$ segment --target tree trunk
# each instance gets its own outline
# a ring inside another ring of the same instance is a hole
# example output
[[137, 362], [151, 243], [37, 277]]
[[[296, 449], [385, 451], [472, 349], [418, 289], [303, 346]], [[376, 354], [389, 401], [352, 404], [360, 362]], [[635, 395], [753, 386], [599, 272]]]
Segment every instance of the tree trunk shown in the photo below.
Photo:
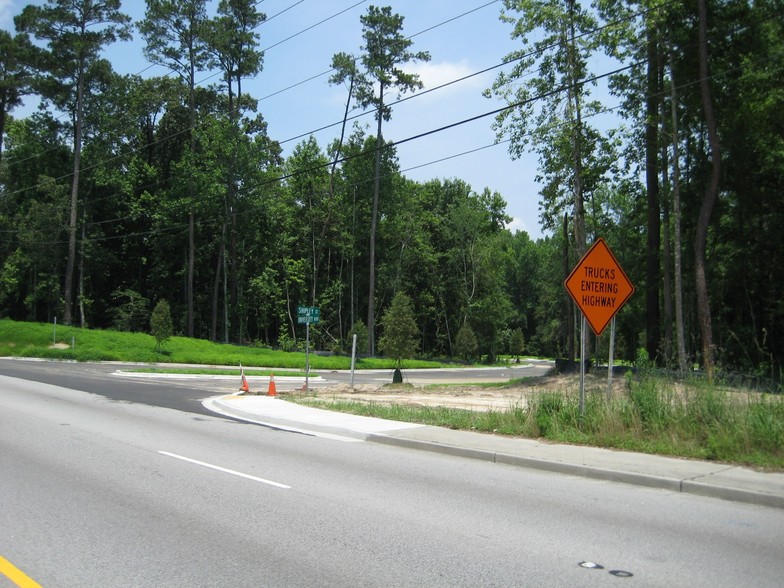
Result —
[[5, 132], [6, 114], [6, 102], [2, 101], [0, 104], [0, 162], [2, 162], [3, 146], [3, 137]]
[[680, 217], [681, 210], [680, 195], [680, 167], [678, 141], [678, 129], [677, 100], [676, 85], [674, 77], [674, 55], [670, 51], [671, 99], [673, 180], [674, 252], [675, 309], [676, 340], [679, 369], [683, 372], [687, 369], [683, 315], [683, 296], [681, 255], [682, 249], [681, 224]]
[[582, 165], [582, 122], [580, 96], [580, 83], [575, 74], [576, 64], [576, 45], [573, 13], [574, 9], [574, 0], [570, 0], [569, 7], [570, 16], [569, 65], [569, 75], [568, 94], [569, 106], [572, 110], [574, 124], [572, 134], [572, 150], [574, 207], [574, 234], [577, 254], [581, 259], [587, 250], [587, 239], [585, 223], [585, 213], [583, 200]]
[[[194, 209], [195, 189], [192, 179], [188, 180], [188, 197], [191, 208], [188, 219], [188, 256], [186, 288], [187, 321], [186, 332], [188, 337], [194, 337], [195, 329], [194, 322], [194, 279], [195, 257], [195, 220]], [[195, 71], [192, 47], [190, 52], [189, 89], [189, 97], [190, 147], [191, 155], [195, 153], [196, 141], [194, 133], [196, 119], [195, 96]]]
[[708, 74], [707, 23], [707, 9], [705, 0], [698, 0], [699, 24], [699, 68], [701, 97], [707, 130], [712, 167], [709, 183], [705, 191], [697, 222], [695, 238], [695, 283], [698, 315], [702, 342], [702, 358], [703, 366], [709, 380], [712, 380], [714, 366], [711, 317], [706, 272], [706, 244], [711, 215], [718, 195], [721, 167], [717, 128], [713, 109], [710, 84]]
[[665, 360], [669, 366], [673, 357], [674, 341], [673, 320], [672, 283], [671, 209], [671, 190], [669, 180], [668, 148], [666, 139], [666, 113], [664, 95], [664, 66], [663, 60], [658, 68], [659, 81], [658, 86], [661, 91], [658, 103], [659, 109], [659, 119], [661, 143], [660, 148], [661, 157], [660, 161], [662, 196], [663, 228], [663, 279], [662, 283], [663, 297], [664, 325], [665, 330], [663, 352]]
[[73, 294], [74, 270], [76, 254], [76, 241], [78, 198], [80, 175], [80, 165], [83, 119], [84, 69], [84, 59], [79, 64], [77, 82], [77, 102], [75, 115], [73, 175], [70, 205], [69, 238], [64, 289], [64, 323], [70, 326], [73, 322]]
[[[238, 223], [236, 205], [237, 196], [236, 181], [237, 141], [233, 141], [229, 164], [227, 189], [228, 207], [227, 214], [229, 215], [230, 229], [228, 265], [229, 271], [229, 314], [231, 318], [230, 323], [238, 326], [232, 330], [235, 341], [239, 343], [241, 336], [239, 329], [239, 296]], [[241, 86], [238, 79], [238, 94], [235, 102], [232, 89], [231, 80], [228, 81], [229, 113], [232, 133], [239, 133], [240, 97]], [[230, 332], [226, 342], [230, 340], [232, 336]]]
[[222, 235], [219, 248], [213, 285], [213, 292], [211, 314], [210, 340], [216, 342], [218, 330], [218, 308], [220, 287], [224, 253], [225, 223], [222, 230]]
[[224, 333], [223, 342], [227, 345], [229, 342], [229, 330], [230, 328], [229, 311], [228, 275], [227, 262], [225, 252], [223, 258], [223, 307]]
[[194, 212], [189, 212], [188, 249], [188, 265], [186, 284], [187, 322], [187, 329], [188, 337], [194, 337], [194, 278], [195, 256], [195, 225]]
[[[576, 44], [574, 22], [574, 12], [575, 4], [574, 0], [569, 1], [569, 64], [568, 73], [570, 81], [568, 95], [570, 108], [573, 112], [574, 122], [572, 134], [572, 154], [573, 176], [574, 206], [574, 219], [573, 223], [575, 242], [575, 248], [579, 258], [583, 257], [587, 251], [587, 235], [585, 223], [585, 212], [583, 199], [582, 156], [582, 122], [580, 96], [580, 83], [575, 73], [576, 69]], [[580, 328], [580, 343], [581, 349], [587, 349], [588, 339], [587, 329]], [[570, 355], [574, 358], [574, 338], [570, 333]], [[570, 332], [575, 329], [574, 321], [570, 319]], [[576, 308], [571, 302], [567, 302], [570, 308]], [[568, 250], [568, 239], [565, 246]]]
[[80, 327], [85, 329], [87, 325], [84, 301], [84, 286], [85, 274], [84, 270], [85, 254], [84, 248], [86, 237], [86, 214], [83, 210], [83, 220], [81, 230], [81, 237], [79, 259], [79, 277], [78, 281], [79, 285], [78, 300], [78, 305], [80, 313]]
[[[564, 291], [563, 295], [565, 302], [566, 329], [567, 357], [570, 360], [574, 360], [575, 354], [575, 327], [573, 302], [570, 296]], [[569, 242], [568, 219], [568, 214], [564, 214], [563, 227], [563, 261], [564, 281], [567, 280], [571, 272], [569, 260]]]
[[649, 23], [646, 30], [647, 50], [647, 83], [645, 143], [646, 157], [647, 224], [646, 267], [646, 348], [649, 358], [655, 361], [659, 354], [660, 336], [660, 309], [659, 305], [660, 271], [659, 255], [661, 243], [660, 233], [661, 229], [658, 172], [658, 128], [659, 78], [658, 39], [653, 26]]
[[379, 91], [379, 106], [377, 114], [378, 118], [375, 159], [374, 186], [374, 192], [371, 223], [369, 255], [370, 259], [369, 264], [368, 320], [368, 351], [371, 356], [375, 356], [375, 309], [374, 305], [375, 293], [375, 252], [377, 221], [380, 192], [380, 176], [382, 136], [381, 131], [382, 127], [383, 99], [384, 85], [382, 81]]

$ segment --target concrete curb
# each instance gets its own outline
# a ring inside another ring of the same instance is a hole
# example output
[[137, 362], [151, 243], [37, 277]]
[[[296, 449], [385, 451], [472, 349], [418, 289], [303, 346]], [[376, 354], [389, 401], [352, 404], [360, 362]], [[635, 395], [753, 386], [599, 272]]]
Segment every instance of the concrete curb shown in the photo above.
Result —
[[[236, 396], [220, 396], [203, 401], [204, 407], [216, 413], [276, 429], [357, 442], [364, 441], [501, 464], [612, 482], [616, 482], [756, 505], [784, 509], [784, 477], [780, 474], [763, 474], [738, 467], [669, 458], [623, 453], [626, 459], [621, 459], [617, 468], [586, 464], [585, 456], [581, 454], [582, 463], [566, 461], [555, 456], [547, 458], [526, 455], [537, 443], [526, 440], [518, 440], [527, 448], [516, 454], [507, 451], [514, 448], [509, 439], [497, 440], [491, 437], [476, 437], [471, 433], [465, 433], [465, 444], [434, 441], [425, 437], [437, 438], [445, 434], [451, 440], [460, 438], [460, 432], [419, 425], [332, 413], [318, 409], [306, 409], [311, 413], [333, 415], [327, 422], [311, 419], [306, 422], [243, 410], [230, 400], [240, 398]], [[655, 460], [655, 474], [621, 468], [629, 463], [628, 456], [635, 456], [649, 466]], [[597, 448], [574, 447], [575, 451], [590, 450], [595, 458]], [[496, 443], [507, 452], [491, 448]]]
[[308, 423], [306, 427], [300, 422], [273, 417], [263, 417], [257, 414], [245, 411], [221, 402], [221, 398], [211, 398], [203, 401], [202, 405], [209, 410], [218, 414], [275, 429], [309, 435], [320, 435], [343, 440], [364, 441], [368, 438], [366, 434], [341, 428]]
[[448, 445], [419, 440], [403, 439], [391, 436], [375, 434], [369, 436], [368, 441], [414, 449], [430, 451], [453, 456], [482, 460], [500, 464], [529, 468], [558, 473], [609, 481], [626, 483], [654, 488], [677, 491], [681, 491], [681, 480], [631, 472], [606, 469], [583, 465], [541, 459], [537, 458]]
[[429, 451], [447, 455], [545, 471], [613, 482], [617, 482], [652, 488], [777, 508], [784, 509], [784, 496], [775, 495], [757, 491], [701, 482], [691, 479], [682, 479], [595, 467], [586, 465], [555, 461], [457, 446], [448, 445], [427, 441], [407, 439], [381, 434], [370, 434], [366, 441], [407, 448]]

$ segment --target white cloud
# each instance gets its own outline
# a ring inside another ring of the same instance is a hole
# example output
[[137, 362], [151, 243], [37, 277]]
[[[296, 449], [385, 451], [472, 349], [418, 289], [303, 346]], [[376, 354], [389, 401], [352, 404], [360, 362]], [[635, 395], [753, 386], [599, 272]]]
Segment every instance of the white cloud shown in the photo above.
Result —
[[0, 28], [5, 29], [12, 33], [13, 27], [13, 12], [12, 14], [13, 6], [13, 0], [0, 0]]
[[485, 88], [485, 82], [482, 75], [472, 77], [462, 80], [467, 76], [476, 72], [465, 59], [458, 62], [451, 62], [445, 61], [437, 63], [431, 62], [421, 62], [405, 65], [404, 71], [417, 74], [424, 85], [424, 90], [429, 90], [453, 82], [457, 82], [438, 90], [438, 94], [443, 96], [447, 93], [463, 92], [467, 89]]
[[533, 227], [529, 226], [531, 223], [527, 223], [518, 217], [513, 217], [511, 222], [506, 225], [506, 228], [513, 233], [520, 231], [526, 232], [533, 239], [539, 238], [541, 235], [541, 231], [535, 223]]

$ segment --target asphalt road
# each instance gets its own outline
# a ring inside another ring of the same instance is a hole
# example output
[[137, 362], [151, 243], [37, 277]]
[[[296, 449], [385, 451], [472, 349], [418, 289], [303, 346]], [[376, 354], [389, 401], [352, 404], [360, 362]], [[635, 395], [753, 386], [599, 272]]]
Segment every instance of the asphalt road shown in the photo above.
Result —
[[138, 369], [140, 367], [128, 364], [58, 362], [10, 359], [0, 359], [0, 375], [4, 375], [100, 395], [112, 400], [137, 403], [206, 415], [214, 414], [202, 407], [201, 401], [206, 397], [223, 393], [235, 392], [238, 388], [238, 379], [230, 380], [214, 380], [209, 378], [186, 380], [180, 380], [168, 378], [146, 378], [118, 377], [117, 371]]
[[[784, 511], [530, 470], [369, 443], [350, 443], [273, 430], [185, 410], [152, 405], [0, 376], [0, 556], [43, 586], [663, 586], [780, 586], [784, 568], [781, 558]], [[187, 386], [164, 387], [141, 385], [141, 398], [170, 394], [189, 407]], [[138, 386], [138, 382], [115, 383], [116, 375], [93, 376], [91, 387]]]
[[[201, 406], [201, 400], [209, 396], [236, 392], [239, 387], [239, 378], [217, 378], [205, 377], [182, 379], [167, 377], [156, 377], [149, 374], [134, 376], [133, 371], [140, 369], [139, 365], [116, 363], [85, 363], [8, 359], [0, 359], [0, 374], [94, 393], [116, 400], [121, 400], [208, 414]], [[405, 380], [418, 385], [446, 383], [506, 381], [512, 378], [540, 376], [548, 372], [553, 363], [540, 359], [506, 367], [404, 370]], [[354, 384], [372, 384], [380, 386], [392, 382], [392, 370], [355, 370]], [[323, 378], [322, 382], [311, 379], [311, 385], [315, 387], [349, 383], [351, 376], [348, 370], [314, 372]], [[285, 383], [278, 377], [278, 389], [301, 387], [303, 382]], [[256, 386], [267, 385], [267, 378], [262, 382], [255, 382]], [[124, 377], [117, 377], [120, 372], [124, 373]]]

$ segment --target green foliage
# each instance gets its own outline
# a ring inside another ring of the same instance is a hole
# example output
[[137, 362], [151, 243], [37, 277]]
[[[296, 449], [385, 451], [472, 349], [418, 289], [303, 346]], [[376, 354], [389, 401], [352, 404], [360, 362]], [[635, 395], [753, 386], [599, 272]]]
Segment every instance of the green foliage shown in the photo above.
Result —
[[533, 409], [534, 419], [540, 435], [546, 437], [553, 434], [560, 416], [564, 412], [565, 400], [561, 394], [557, 393], [543, 393], [537, 400]]
[[173, 334], [173, 325], [169, 303], [165, 300], [159, 300], [153, 311], [150, 320], [150, 331], [156, 342], [156, 350], [160, 352], [163, 344], [171, 338]]
[[[26, 95], [44, 100], [30, 116], [3, 119], [0, 167], [0, 307], [1, 315], [21, 320], [63, 320], [66, 303], [79, 299], [84, 325], [141, 331], [147, 329], [151, 301], [169, 300], [174, 329], [201, 337], [292, 348], [297, 303], [322, 306], [324, 321], [313, 334], [317, 345], [340, 350], [357, 317], [365, 317], [372, 337], [375, 303], [386, 307], [396, 291], [409, 292], [422, 356], [439, 357], [463, 353], [455, 344], [456, 330], [468, 319], [480, 354], [489, 358], [512, 349], [519, 328], [526, 352], [551, 357], [566, 355], [575, 339], [562, 282], [577, 259], [576, 204], [585, 204], [586, 238], [604, 236], [639, 291], [617, 316], [616, 357], [631, 360], [653, 326], [665, 333], [675, 320], [664, 315], [659, 325], [649, 325], [644, 290], [660, 283], [646, 275], [648, 253], [657, 267], [675, 270], [668, 252], [691, 252], [710, 160], [695, 61], [696, 13], [691, 3], [656, 2], [646, 4], [601, 0], [592, 7], [558, 0], [503, 1], [503, 16], [519, 45], [488, 93], [512, 105], [495, 122], [515, 158], [531, 148], [539, 157], [542, 240], [508, 228], [505, 195], [458, 178], [417, 182], [401, 173], [394, 146], [361, 125], [326, 147], [307, 137], [286, 156], [255, 109], [257, 96], [238, 95], [244, 81], [262, 68], [257, 33], [263, 17], [254, 1], [149, 1], [139, 26], [147, 59], [175, 75], [149, 78], [117, 75], [100, 55], [107, 43], [128, 38], [130, 24], [116, 0], [101, 2], [46, 0], [19, 10], [16, 36], [0, 31], [3, 105], [7, 114]], [[768, 389], [781, 389], [784, 341], [784, 246], [779, 233], [784, 221], [784, 142], [780, 121], [784, 105], [784, 33], [779, 0], [715, 3], [709, 21], [711, 79], [722, 150], [721, 199], [710, 221], [708, 275], [717, 357], [723, 370], [754, 375]], [[403, 32], [404, 16], [374, 6], [361, 17], [362, 46], [357, 55], [336, 54], [332, 82], [349, 86], [345, 106], [373, 109], [380, 123], [390, 118], [395, 95], [418, 91], [422, 80], [405, 70], [412, 61], [429, 59]], [[679, 418], [662, 388], [648, 384], [640, 362], [621, 420], [647, 430], [662, 429], [667, 418]], [[619, 60], [617, 74], [603, 81], [620, 102], [625, 128], [600, 132], [590, 126], [599, 105], [592, 101], [591, 63], [600, 49]], [[640, 179], [646, 166], [663, 178], [653, 210], [662, 212], [661, 251], [646, 251], [647, 188]], [[681, 272], [685, 317], [695, 316], [695, 277], [692, 257], [684, 255]], [[720, 400], [709, 394], [694, 400], [702, 423], [728, 419]], [[655, 161], [645, 162], [645, 132], [654, 123], [661, 133]], [[687, 352], [698, 362], [699, 321], [686, 320]], [[76, 135], [81, 135], [81, 184], [72, 203]], [[650, 366], [672, 360], [674, 341], [662, 341], [660, 357], [650, 348]], [[215, 86], [197, 86], [211, 59], [223, 78]], [[674, 210], [674, 162], [680, 162], [680, 210]], [[712, 432], [700, 438], [718, 455], [726, 450]], [[654, 122], [646, 107], [652, 97], [660, 101]], [[77, 112], [78, 81], [83, 82], [83, 113]], [[597, 355], [606, 357], [607, 336], [598, 340]], [[681, 222], [682, 242], [674, 242], [675, 218]], [[649, 92], [649, 68], [660, 86]]]
[[[366, 72], [357, 80], [356, 100], [362, 108], [372, 107], [377, 109], [376, 116], [378, 120], [390, 120], [391, 108], [384, 100], [384, 93], [395, 88], [401, 94], [421, 88], [422, 84], [417, 74], [405, 73], [399, 66], [416, 61], [430, 61], [430, 53], [423, 51], [417, 52], [409, 51], [413, 41], [402, 33], [404, 17], [397, 14], [392, 14], [390, 7], [369, 6], [367, 14], [360, 17], [363, 28], [363, 53], [360, 60]], [[375, 82], [381, 82], [378, 96], [375, 93], [374, 86]]]
[[355, 334], [357, 337], [357, 353], [364, 354], [368, 352], [368, 331], [364, 322], [359, 318], [354, 324], [347, 335], [346, 347], [349, 351], [353, 344], [353, 338]]
[[418, 329], [414, 317], [411, 300], [405, 293], [399, 292], [393, 299], [391, 304], [382, 317], [381, 322], [383, 333], [378, 345], [380, 351], [390, 358], [394, 359], [397, 367], [402, 367], [402, 360], [412, 358], [416, 352], [418, 345]]
[[[475, 411], [434, 407], [337, 401], [324, 398], [297, 398], [293, 400], [325, 408], [358, 414], [451, 428], [606, 447], [642, 452], [722, 461], [784, 470], [784, 399], [779, 396], [724, 390], [699, 382], [691, 384], [680, 383], [681, 392], [676, 393], [673, 383], [657, 378], [644, 382], [633, 382], [630, 395], [607, 401], [603, 390], [588, 390], [583, 416], [579, 410], [579, 396], [573, 391], [535, 391], [527, 396], [526, 404], [512, 406], [507, 410]], [[712, 415], [722, 415], [721, 420], [705, 420], [705, 397], [709, 397]]]
[[290, 336], [287, 332], [281, 332], [278, 338], [277, 345], [280, 350], [285, 352], [302, 351], [304, 347], [303, 346], [304, 344], [299, 342], [294, 338]]
[[509, 351], [511, 355], [518, 359], [524, 353], [525, 347], [525, 338], [522, 329], [518, 327], [512, 333], [510, 341], [510, 346]]
[[115, 305], [113, 311], [113, 326], [116, 330], [133, 332], [146, 331], [149, 324], [149, 301], [138, 292], [131, 289], [125, 289], [121, 290], [116, 290], [113, 294], [113, 300]]
[[459, 357], [463, 359], [466, 362], [470, 362], [476, 357], [478, 348], [478, 343], [473, 330], [470, 325], [466, 321], [460, 328], [455, 338], [455, 351]]

